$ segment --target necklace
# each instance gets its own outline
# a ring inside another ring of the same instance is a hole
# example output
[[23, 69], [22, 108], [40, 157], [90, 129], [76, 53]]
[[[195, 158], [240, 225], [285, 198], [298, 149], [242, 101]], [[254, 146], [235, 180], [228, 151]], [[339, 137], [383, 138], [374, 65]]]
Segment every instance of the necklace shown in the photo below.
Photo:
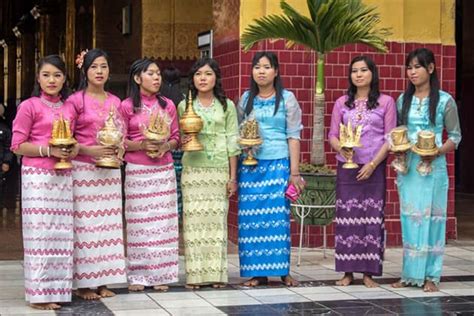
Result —
[[62, 106], [63, 104], [64, 103], [60, 100], [57, 102], [53, 102], [49, 101], [42, 97], [40, 97], [41, 102], [45, 105], [53, 109], [56, 109]]
[[268, 98], [274, 94], [275, 94], [275, 90], [273, 90], [269, 93], [270, 94], [264, 95], [261, 93], [258, 94], [259, 97], [264, 99]]
[[205, 111], [210, 111], [214, 106], [215, 102], [215, 98], [213, 98], [211, 103], [209, 104], [211, 105], [203, 105], [203, 104], [199, 98], [197, 98], [198, 101], [198, 105]]

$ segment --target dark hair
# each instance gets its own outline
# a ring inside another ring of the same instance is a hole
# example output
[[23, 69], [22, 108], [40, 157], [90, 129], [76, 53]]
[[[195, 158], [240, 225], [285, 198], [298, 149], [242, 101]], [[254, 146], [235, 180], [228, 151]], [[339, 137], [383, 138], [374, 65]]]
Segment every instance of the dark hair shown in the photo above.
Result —
[[216, 76], [216, 80], [215, 85], [213, 89], [213, 94], [223, 106], [224, 112], [227, 110], [227, 98], [224, 90], [222, 86], [221, 73], [219, 66], [217, 61], [211, 58], [205, 57], [206, 58], [201, 58], [197, 60], [191, 68], [189, 73], [188, 80], [189, 89], [191, 90], [193, 99], [196, 98], [198, 91], [194, 84], [194, 74], [202, 67], [208, 65], [214, 72]]
[[365, 62], [368, 68], [372, 74], [372, 79], [370, 85], [370, 89], [368, 97], [367, 108], [372, 109], [376, 108], [379, 104], [378, 99], [380, 95], [379, 86], [379, 79], [378, 70], [373, 60], [366, 56], [358, 56], [353, 58], [349, 66], [348, 72], [348, 76], [349, 86], [347, 92], [348, 98], [344, 104], [351, 109], [354, 108], [354, 102], [357, 91], [357, 88], [354, 84], [351, 76], [352, 72], [352, 68], [355, 63], [361, 61]]
[[[136, 113], [142, 106], [140, 90], [140, 86], [135, 82], [134, 77], [139, 76], [143, 73], [147, 71], [150, 65], [155, 64], [159, 67], [157, 63], [153, 60], [148, 58], [143, 58], [137, 60], [131, 65], [129, 74], [128, 83], [127, 95], [132, 99], [134, 113]], [[159, 92], [156, 95], [158, 102], [162, 108], [165, 108], [167, 104], [166, 100], [161, 96]]]
[[[417, 58], [419, 64], [428, 71], [429, 64], [435, 65], [433, 71], [430, 75], [430, 82], [429, 105], [430, 121], [433, 125], [435, 124], [436, 110], [439, 100], [439, 95], [440, 85], [436, 70], [435, 61], [434, 55], [432, 51], [426, 48], [419, 48], [409, 53], [404, 64], [407, 68], [414, 58]], [[408, 116], [415, 91], [415, 87], [410, 80], [403, 96], [403, 101], [401, 119], [399, 123], [406, 125], [408, 124]]]
[[96, 48], [88, 51], [84, 56], [84, 58], [82, 66], [80, 70], [80, 82], [78, 88], [78, 90], [82, 90], [86, 89], [88, 85], [87, 72], [88, 70], [91, 66], [94, 61], [99, 57], [104, 57], [106, 60], [109, 66], [110, 66], [109, 62], [109, 58], [107, 53], [101, 49]]
[[177, 68], [173, 67], [168, 67], [163, 70], [162, 74], [163, 82], [160, 91], [162, 95], [172, 100], [176, 107], [184, 98], [184, 96], [180, 89], [180, 72]]
[[[276, 92], [275, 98], [275, 102], [274, 115], [278, 112], [280, 101], [283, 97], [283, 86], [280, 75], [279, 69], [279, 65], [277, 55], [272, 52], [262, 51], [256, 53], [253, 58], [252, 63], [252, 70], [261, 58], [265, 57], [269, 60], [270, 64], [275, 70], [278, 73], [274, 79], [273, 84]], [[255, 96], [257, 96], [259, 92], [259, 88], [257, 84], [252, 75], [250, 77], [250, 90], [248, 99], [245, 108], [245, 112], [247, 116], [252, 112], [253, 108], [253, 103]]]
[[71, 89], [68, 87], [68, 83], [66, 67], [65, 63], [59, 55], [49, 55], [44, 57], [40, 60], [38, 64], [35, 83], [33, 89], [32, 96], [40, 97], [41, 93], [41, 88], [38, 82], [38, 77], [40, 72], [44, 65], [49, 64], [56, 67], [62, 72], [65, 77], [65, 81], [62, 88], [59, 93], [62, 99], [62, 100], [66, 100], [71, 93]]

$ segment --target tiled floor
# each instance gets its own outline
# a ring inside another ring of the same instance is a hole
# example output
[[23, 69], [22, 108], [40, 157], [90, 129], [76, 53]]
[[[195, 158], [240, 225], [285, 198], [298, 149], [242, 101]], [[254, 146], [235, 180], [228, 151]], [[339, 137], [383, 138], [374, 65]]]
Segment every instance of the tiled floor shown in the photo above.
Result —
[[229, 254], [229, 287], [219, 290], [207, 288], [195, 291], [183, 289], [184, 276], [181, 270], [180, 284], [174, 285], [168, 293], [158, 293], [148, 290], [146, 292], [129, 294], [123, 285], [117, 286], [117, 296], [96, 302], [89, 302], [77, 299], [57, 312], [48, 312], [33, 310], [26, 306], [23, 296], [23, 283], [21, 261], [0, 261], [0, 315], [135, 315], [139, 316], [158, 315], [319, 315], [474, 315], [474, 246], [447, 246], [443, 279], [438, 293], [426, 293], [416, 288], [392, 289], [390, 283], [397, 280], [401, 267], [402, 251], [397, 248], [387, 250], [383, 276], [377, 279], [382, 286], [372, 289], [366, 289], [358, 279], [354, 286], [344, 287], [334, 286], [334, 280], [340, 278], [340, 274], [334, 272], [334, 259], [332, 250], [327, 252], [328, 256], [325, 260], [320, 251], [307, 249], [303, 253], [302, 263], [300, 267], [292, 266], [292, 275], [301, 281], [300, 287], [285, 288], [276, 277], [268, 286], [251, 289], [239, 286], [243, 279], [239, 277], [238, 256], [234, 254]]

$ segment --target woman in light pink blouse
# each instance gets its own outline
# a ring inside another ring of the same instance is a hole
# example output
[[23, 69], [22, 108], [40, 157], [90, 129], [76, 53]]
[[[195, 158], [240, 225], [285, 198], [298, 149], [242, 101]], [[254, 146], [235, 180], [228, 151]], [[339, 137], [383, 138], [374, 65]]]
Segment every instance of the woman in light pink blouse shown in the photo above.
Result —
[[76, 116], [75, 109], [70, 105], [62, 103], [69, 94], [69, 90], [66, 85], [66, 68], [62, 59], [57, 55], [49, 55], [40, 60], [34, 90], [31, 97], [20, 104], [13, 124], [12, 151], [22, 156], [21, 178], [22, 186], [22, 215], [24, 255], [25, 298], [33, 308], [48, 310], [61, 308], [60, 302], [71, 302], [73, 265], [73, 212], [72, 179], [71, 170], [55, 170], [54, 166], [59, 158], [69, 159], [77, 154], [78, 146], [69, 149], [49, 146], [54, 119], [64, 118], [74, 126]]
[[96, 159], [107, 156], [117, 156], [119, 148], [99, 145], [97, 139], [97, 133], [104, 125], [109, 115], [110, 111], [114, 112], [116, 125], [123, 125], [118, 109], [120, 105], [120, 99], [105, 90], [105, 85], [109, 78], [109, 67], [107, 54], [102, 49], [91, 49], [79, 61], [81, 77], [79, 91], [70, 96], [66, 102], [72, 104], [77, 111], [78, 116], [74, 133], [80, 147], [79, 155], [74, 159], [73, 180], [74, 212], [74, 275], [73, 286], [78, 289], [76, 295], [87, 300], [91, 300], [114, 296], [113, 292], [105, 286], [109, 284], [126, 283], [126, 273], [124, 251], [122, 215], [122, 184], [121, 173], [119, 169], [107, 169], [96, 167], [95, 163]]
[[[336, 157], [338, 161], [336, 188], [335, 249], [336, 271], [346, 273], [336, 284], [345, 287], [354, 281], [354, 273], [363, 273], [363, 284], [368, 287], [374, 287], [378, 286], [371, 276], [381, 276], [384, 250], [384, 218], [386, 173], [386, 158], [389, 148], [385, 137], [388, 132], [396, 126], [396, 109], [392, 97], [379, 93], [379, 81], [377, 68], [373, 61], [365, 56], [358, 56], [351, 61], [349, 68], [349, 87], [346, 94], [336, 101], [332, 114], [330, 131], [328, 137], [332, 148], [338, 153]], [[349, 122], [355, 128], [362, 125], [361, 142], [363, 147], [355, 148], [353, 160], [359, 166], [354, 169], [346, 169], [342, 166], [349, 156], [346, 148], [342, 147], [339, 141], [339, 127], [341, 122], [347, 126]]]
[[[152, 60], [145, 58], [134, 62], [131, 66], [128, 84], [128, 98], [122, 102], [121, 110], [124, 121], [127, 138], [125, 142], [127, 150], [125, 157], [126, 164], [126, 176], [124, 186], [126, 199], [125, 214], [127, 225], [127, 250], [129, 291], [142, 291], [145, 286], [152, 286], [156, 290], [165, 292], [168, 288], [167, 284], [178, 281], [178, 223], [176, 178], [171, 151], [177, 147], [179, 142], [179, 132], [176, 108], [172, 101], [160, 95], [159, 91], [161, 84], [161, 72], [157, 64]], [[143, 134], [144, 130], [149, 126], [151, 115], [159, 117], [170, 132], [168, 138], [161, 142], [146, 139]]]

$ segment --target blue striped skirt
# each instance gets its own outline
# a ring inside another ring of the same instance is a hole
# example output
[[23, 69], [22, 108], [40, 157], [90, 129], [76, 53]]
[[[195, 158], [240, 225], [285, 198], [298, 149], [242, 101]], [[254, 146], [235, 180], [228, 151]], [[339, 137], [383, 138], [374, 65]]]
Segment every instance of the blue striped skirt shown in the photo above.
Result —
[[285, 197], [285, 193], [288, 183], [289, 173], [289, 158], [272, 160], [259, 160], [257, 166], [245, 166], [240, 163], [239, 172], [239, 207], [238, 214], [240, 273], [241, 277], [276, 276], [285, 276], [289, 274], [291, 249], [290, 226], [290, 203]]

